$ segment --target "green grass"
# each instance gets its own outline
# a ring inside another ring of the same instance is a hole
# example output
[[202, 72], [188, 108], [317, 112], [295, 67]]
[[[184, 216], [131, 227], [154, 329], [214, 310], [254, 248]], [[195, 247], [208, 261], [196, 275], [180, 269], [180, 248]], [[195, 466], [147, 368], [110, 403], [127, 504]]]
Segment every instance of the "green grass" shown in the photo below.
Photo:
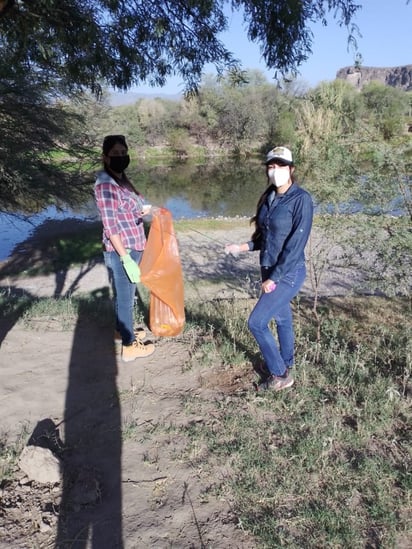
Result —
[[26, 444], [29, 433], [29, 426], [25, 424], [22, 429], [16, 441], [12, 444], [10, 444], [8, 434], [5, 432], [0, 433], [0, 488], [5, 485], [8, 481], [12, 479], [15, 471], [15, 467], [22, 451]]
[[50, 298], [39, 298], [33, 299], [24, 294], [22, 297], [10, 296], [7, 291], [0, 291], [0, 311], [4, 320], [8, 320], [21, 323], [25, 328], [32, 329], [36, 329], [36, 322], [43, 324], [49, 320], [54, 320], [61, 330], [70, 330], [74, 328], [77, 322], [79, 314], [79, 310], [81, 307], [82, 316], [86, 316], [89, 320], [101, 325], [107, 325], [107, 319], [111, 319], [113, 311], [113, 306], [109, 297], [109, 292], [103, 291], [96, 292], [92, 294], [82, 295], [60, 299]]
[[94, 227], [80, 235], [78, 234], [71, 237], [61, 238], [56, 239], [55, 243], [56, 249], [55, 267], [60, 268], [73, 264], [81, 264], [93, 258], [100, 257], [102, 252], [101, 235], [101, 231], [100, 227]]
[[55, 235], [52, 230], [48, 237], [43, 237], [40, 242], [35, 239], [26, 241], [23, 252], [16, 253], [0, 266], [0, 281], [10, 275], [23, 277], [41, 275], [45, 275], [59, 271], [64, 271], [75, 265], [91, 266], [102, 261], [101, 225], [97, 223], [87, 223], [83, 225], [81, 224], [71, 232]]
[[[196, 423], [186, 428], [188, 445], [186, 457], [197, 467], [197, 448], [202, 447], [201, 464], [210, 468], [210, 475], [219, 464], [224, 464], [224, 480], [216, 483], [217, 493], [231, 501], [240, 524], [255, 535], [260, 547], [397, 547], [412, 535], [411, 492], [411, 349], [410, 304], [408, 300], [388, 301], [376, 298], [324, 300], [324, 313], [327, 318], [322, 326], [320, 342], [313, 343], [313, 326], [306, 319], [310, 317], [309, 303], [300, 302], [296, 321], [299, 325], [297, 347], [296, 388], [279, 394], [232, 393], [232, 398], [214, 402], [213, 422]], [[248, 355], [255, 346], [245, 328], [247, 312], [240, 307], [234, 316], [234, 303], [217, 304], [198, 304], [188, 317], [203, 317], [205, 343], [198, 333], [198, 349], [191, 354], [198, 360], [203, 355], [204, 364], [218, 364], [222, 372], [233, 369], [233, 377], [242, 375], [238, 350], [242, 347], [244, 355], [243, 375], [251, 379]], [[188, 411], [207, 416], [211, 403], [190, 397], [186, 403]], [[233, 347], [232, 364], [227, 350]]]
[[[204, 421], [189, 422], [178, 429], [168, 422], [149, 427], [146, 436], [154, 440], [167, 434], [185, 441], [184, 448], [173, 456], [193, 467], [207, 481], [208, 491], [228, 501], [240, 526], [253, 534], [257, 548], [321, 548], [391, 548], [406, 547], [412, 536], [412, 421], [411, 345], [410, 300], [370, 297], [322, 299], [319, 306], [321, 322], [319, 336], [314, 323], [310, 300], [300, 299], [294, 303], [297, 360], [294, 387], [282, 393], [253, 393], [251, 382], [254, 377], [251, 364], [258, 355], [255, 343], [247, 328], [247, 318], [255, 299], [216, 300], [186, 303], [187, 324], [181, 338], [189, 350], [190, 360], [182, 366], [184, 371], [199, 367], [208, 385], [208, 398], [192, 394], [184, 399], [187, 414], [204, 417]], [[20, 316], [29, 327], [35, 318], [57, 317], [67, 327], [73, 326], [81, 303], [82, 313], [95, 321], [108, 322], [112, 315], [102, 313], [110, 303], [95, 296], [68, 299], [27, 301], [4, 295], [0, 297], [0, 307], [7, 316]], [[3, 481], [9, 475], [18, 452], [3, 442], [1, 454]], [[123, 441], [133, 440], [136, 430], [135, 417], [127, 417], [124, 423]], [[129, 392], [124, 398], [142, 398]]]

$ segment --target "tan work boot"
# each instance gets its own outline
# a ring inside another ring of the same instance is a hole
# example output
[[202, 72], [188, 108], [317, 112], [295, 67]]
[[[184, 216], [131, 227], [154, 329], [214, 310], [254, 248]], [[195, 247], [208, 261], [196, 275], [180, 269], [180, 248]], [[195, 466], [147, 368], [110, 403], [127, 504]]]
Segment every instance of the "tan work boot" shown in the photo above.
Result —
[[122, 348], [122, 362], [129, 362], [134, 360], [137, 358], [143, 358], [149, 356], [154, 352], [155, 348], [153, 343], [147, 343], [145, 344], [138, 340], [135, 340], [132, 344], [127, 346], [123, 345]]
[[[134, 334], [135, 338], [139, 340], [143, 340], [146, 336], [147, 335], [145, 330], [142, 328], [138, 328], [134, 330]], [[121, 336], [119, 332], [117, 331], [115, 331], [114, 338], [115, 343], [121, 343]]]

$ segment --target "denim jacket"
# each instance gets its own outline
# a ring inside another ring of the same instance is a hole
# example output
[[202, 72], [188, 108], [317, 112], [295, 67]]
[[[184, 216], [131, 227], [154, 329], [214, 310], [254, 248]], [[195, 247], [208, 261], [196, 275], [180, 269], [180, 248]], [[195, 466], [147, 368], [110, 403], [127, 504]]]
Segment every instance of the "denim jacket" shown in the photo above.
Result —
[[295, 184], [293, 184], [284, 195], [277, 195], [271, 206], [266, 200], [261, 206], [257, 214], [258, 237], [248, 243], [250, 250], [260, 250], [260, 267], [266, 267], [265, 271], [270, 279], [277, 283], [288, 273], [295, 270], [305, 263], [304, 250], [311, 230], [313, 217], [313, 203], [309, 193]]

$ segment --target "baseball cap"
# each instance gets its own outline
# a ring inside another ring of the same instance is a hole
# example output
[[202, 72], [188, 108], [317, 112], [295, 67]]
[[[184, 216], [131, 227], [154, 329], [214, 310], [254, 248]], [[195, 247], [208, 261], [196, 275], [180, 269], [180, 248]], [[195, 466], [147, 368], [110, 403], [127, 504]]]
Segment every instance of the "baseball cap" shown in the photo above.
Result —
[[271, 150], [267, 153], [266, 158], [265, 165], [274, 160], [278, 160], [288, 165], [293, 165], [292, 153], [288, 148], [281, 146], [280, 147], [276, 147]]

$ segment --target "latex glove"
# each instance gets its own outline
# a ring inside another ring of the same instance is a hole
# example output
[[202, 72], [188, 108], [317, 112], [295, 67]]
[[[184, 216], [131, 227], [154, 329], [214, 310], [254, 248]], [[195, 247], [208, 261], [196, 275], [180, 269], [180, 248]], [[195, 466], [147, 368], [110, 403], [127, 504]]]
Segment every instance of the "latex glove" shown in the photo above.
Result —
[[140, 269], [138, 265], [131, 256], [127, 252], [127, 255], [119, 257], [121, 262], [122, 262], [124, 269], [131, 283], [140, 283]]
[[240, 245], [236, 244], [229, 244], [225, 246], [225, 254], [228, 255], [230, 254], [235, 257], [239, 257], [238, 256], [241, 250], [240, 247]]
[[273, 281], [269, 279], [266, 280], [266, 281], [262, 283], [262, 289], [264, 293], [269, 293], [273, 292], [276, 288], [276, 283]]

